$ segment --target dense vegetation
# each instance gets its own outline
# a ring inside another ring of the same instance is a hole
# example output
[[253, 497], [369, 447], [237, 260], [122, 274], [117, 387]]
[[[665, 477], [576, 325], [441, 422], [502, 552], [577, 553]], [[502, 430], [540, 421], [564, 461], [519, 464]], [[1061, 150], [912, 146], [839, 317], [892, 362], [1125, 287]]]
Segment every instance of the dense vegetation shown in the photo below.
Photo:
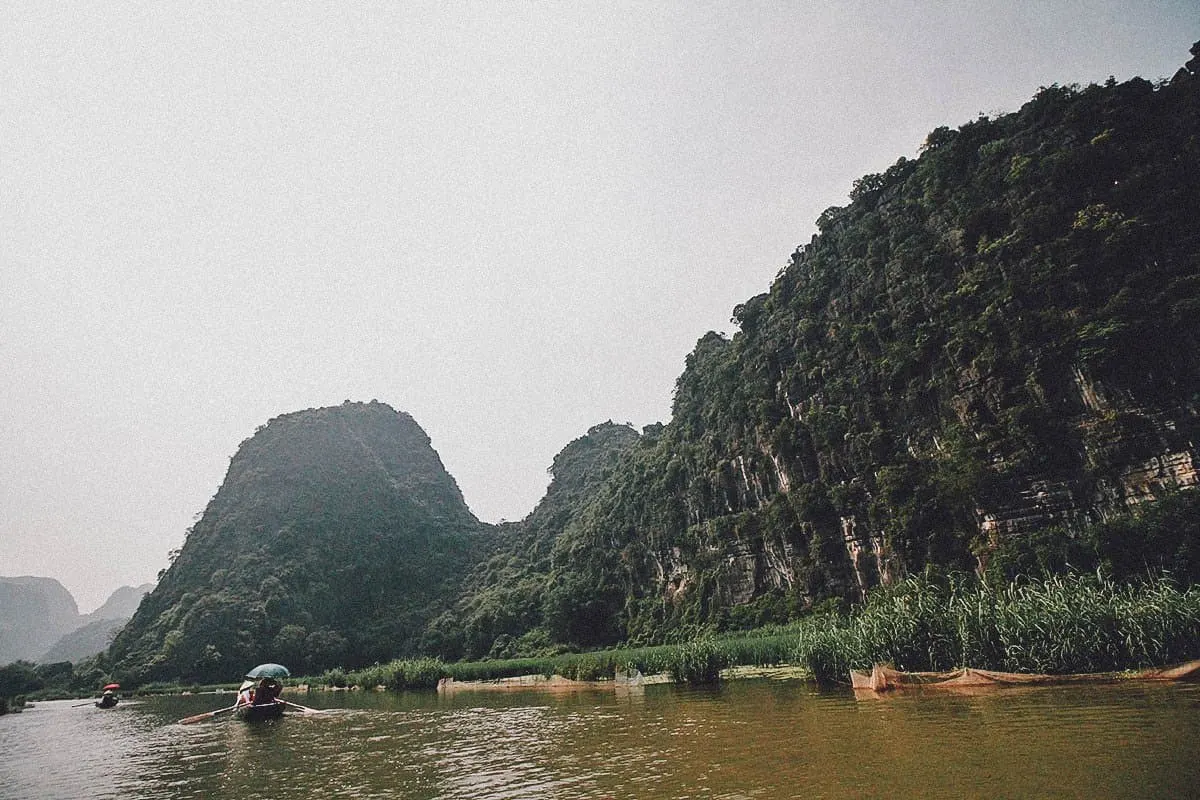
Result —
[[1120, 583], [1097, 575], [1073, 573], [991, 587], [964, 575], [920, 575], [872, 593], [867, 603], [849, 612], [820, 612], [784, 626], [772, 626], [747, 634], [706, 635], [678, 644], [515, 659], [446, 663], [436, 659], [400, 660], [355, 671], [333, 670], [320, 679], [330, 685], [384, 686], [390, 689], [433, 688], [443, 676], [461, 680], [488, 680], [529, 674], [558, 675], [579, 680], [610, 680], [618, 673], [668, 674], [675, 682], [704, 683], [715, 681], [723, 669], [738, 666], [802, 665], [819, 680], [846, 684], [850, 668], [869, 670], [873, 663], [887, 663], [906, 670], [950, 670], [966, 664], [981, 669], [1042, 672], [1052, 674], [1120, 671], [1175, 663], [1195, 656], [1200, 634], [1200, 586], [1185, 588], [1164, 577]]
[[543, 651], [550, 646], [552, 633], [542, 624], [547, 615], [564, 629], [560, 640], [588, 645], [594, 639], [604, 640], [603, 626], [611, 611], [591, 604], [601, 599], [590, 585], [573, 586], [566, 594], [577, 593], [583, 608], [576, 613], [557, 613], [564, 587], [548, 584], [556, 540], [582, 503], [609, 477], [623, 455], [639, 442], [639, 436], [632, 428], [609, 422], [592, 427], [587, 434], [571, 443], [556, 456], [550, 470], [552, 479], [545, 496], [524, 522], [500, 526], [496, 554], [478, 566], [466, 582], [463, 597], [431, 625], [426, 640], [427, 651], [445, 658], [506, 658], [518, 653]]
[[74, 697], [98, 692], [98, 687], [107, 682], [103, 675], [95, 670], [93, 664], [87, 663], [73, 664], [68, 661], [39, 664], [18, 660], [0, 667], [0, 714], [19, 711], [23, 708], [26, 699], [50, 699]]

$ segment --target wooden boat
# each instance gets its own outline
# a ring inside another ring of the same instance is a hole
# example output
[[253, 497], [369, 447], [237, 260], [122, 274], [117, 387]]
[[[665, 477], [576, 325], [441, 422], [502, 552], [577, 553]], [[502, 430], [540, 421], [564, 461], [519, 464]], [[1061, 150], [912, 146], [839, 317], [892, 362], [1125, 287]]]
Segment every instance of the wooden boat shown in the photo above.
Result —
[[1150, 681], [1169, 681], [1200, 680], [1200, 659], [1172, 667], [1123, 672], [1065, 674], [1061, 675], [1005, 672], [967, 668], [944, 672], [903, 672], [881, 664], [875, 664], [869, 674], [861, 671], [850, 670], [851, 685], [856, 690], [868, 690], [876, 693], [910, 689], [926, 689], [967, 690], [1019, 686], [1056, 685], [1085, 683], [1094, 684], [1133, 680]]
[[282, 716], [287, 703], [277, 700], [270, 703], [256, 705], [252, 704], [239, 707], [236, 711], [239, 718], [249, 722], [276, 719]]
[[99, 700], [95, 701], [95, 706], [102, 709], [106, 709], [115, 707], [119, 701], [116, 695], [106, 693]]

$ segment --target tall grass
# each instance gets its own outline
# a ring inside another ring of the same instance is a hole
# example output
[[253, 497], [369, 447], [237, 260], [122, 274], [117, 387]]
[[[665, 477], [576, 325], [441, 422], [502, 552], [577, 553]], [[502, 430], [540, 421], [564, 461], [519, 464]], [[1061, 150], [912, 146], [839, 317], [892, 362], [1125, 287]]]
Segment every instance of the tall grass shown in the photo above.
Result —
[[382, 687], [388, 690], [397, 691], [408, 689], [434, 689], [442, 677], [449, 675], [448, 666], [439, 659], [424, 657], [419, 659], [397, 660], [382, 665], [376, 664], [356, 671], [331, 670], [324, 673], [323, 680], [327, 685], [339, 686]]
[[1014, 583], [997, 589], [963, 579], [937, 581], [916, 577], [872, 596], [863, 608], [851, 615], [809, 619], [795, 626], [794, 660], [809, 664], [818, 676], [845, 676], [847, 669], [883, 662], [905, 670], [943, 670], [963, 666], [1019, 672], [1072, 673], [1130, 669], [1170, 663], [1200, 656], [1200, 588], [1181, 588], [1164, 576], [1133, 584], [1120, 584], [1097, 575], [1068, 574], [1043, 580]]

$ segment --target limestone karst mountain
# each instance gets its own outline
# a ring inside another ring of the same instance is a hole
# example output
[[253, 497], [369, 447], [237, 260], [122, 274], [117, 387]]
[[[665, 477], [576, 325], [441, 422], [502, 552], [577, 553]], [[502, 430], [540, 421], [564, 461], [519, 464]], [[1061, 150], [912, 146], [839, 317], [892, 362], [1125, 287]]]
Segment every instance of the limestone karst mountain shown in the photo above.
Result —
[[88, 614], [80, 616], [77, 627], [63, 635], [54, 645], [36, 660], [41, 663], [51, 663], [67, 661], [74, 662], [97, 655], [106, 649], [116, 634], [132, 617], [141, 601], [154, 588], [154, 584], [144, 584], [137, 587], [125, 586], [116, 590], [101, 607]]
[[[918, 156], [856, 181], [848, 206], [829, 208], [817, 221], [820, 232], [795, 252], [768, 291], [734, 308], [736, 335], [703, 335], [678, 378], [671, 422], [626, 449], [608, 474], [547, 528], [512, 531], [507, 553], [531, 553], [524, 571], [511, 559], [498, 586], [526, 584], [532, 575], [544, 576], [530, 630], [515, 629], [493, 604], [475, 604], [456, 640], [476, 653], [490, 649], [479, 630], [502, 630], [505, 648], [515, 641], [587, 644], [652, 641], [694, 630], [784, 621], [817, 603], [855, 601], [872, 587], [927, 568], [990, 572], [998, 578], [1047, 569], [1102, 567], [1121, 578], [1164, 568], [1186, 583], [1200, 578], [1196, 516], [1200, 429], [1200, 51], [1170, 80], [1045, 87], [1018, 111], [931, 132]], [[539, 542], [554, 541], [547, 566]]]
[[380, 403], [347, 403], [340, 406], [308, 410], [276, 417], [243, 443], [232, 460], [225, 479], [156, 588], [114, 642], [107, 658], [133, 679], [226, 680], [257, 661], [279, 660], [298, 670], [319, 670], [336, 665], [367, 663], [418, 650], [425, 623], [455, 594], [464, 574], [489, 544], [488, 528], [471, 515], [454, 480], [446, 472], [427, 435], [411, 417]]
[[0, 577], [0, 664], [6, 664], [19, 659], [31, 661], [38, 658], [62, 636], [80, 625], [80, 617], [76, 601], [61, 583], [51, 578], [28, 576]]

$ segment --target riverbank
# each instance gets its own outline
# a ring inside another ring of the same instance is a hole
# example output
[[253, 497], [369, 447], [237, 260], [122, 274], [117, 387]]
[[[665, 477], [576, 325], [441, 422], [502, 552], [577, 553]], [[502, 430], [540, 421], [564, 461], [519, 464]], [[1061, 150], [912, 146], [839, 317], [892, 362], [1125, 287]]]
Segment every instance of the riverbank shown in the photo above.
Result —
[[[551, 653], [521, 658], [452, 662], [426, 657], [294, 677], [285, 682], [285, 690], [367, 688], [435, 690], [445, 678], [461, 684], [534, 676], [577, 682], [612, 682], [620, 672], [689, 684], [702, 684], [752, 675], [785, 674], [832, 684], [845, 684], [852, 669], [869, 671], [877, 663], [904, 671], [945, 671], [965, 667], [1006, 672], [1057, 674], [1108, 672], [1170, 666], [1200, 657], [1200, 587], [1181, 587], [1165, 576], [1121, 584], [1094, 574], [1072, 574], [1039, 580], [1022, 580], [994, 588], [967, 576], [915, 577], [872, 593], [865, 604], [844, 612], [813, 613], [787, 625], [737, 632], [712, 632], [684, 642], [579, 653]], [[124, 694], [231, 693], [237, 684], [192, 685], [158, 682], [129, 687]], [[93, 690], [75, 688], [57, 696], [89, 696]], [[17, 677], [38, 678], [31, 665]], [[46, 687], [33, 692], [63, 692], [66, 687]]]
[[1074, 574], [992, 588], [964, 576], [912, 578], [873, 594], [863, 606], [846, 613], [813, 614], [792, 624], [740, 633], [712, 634], [678, 644], [515, 659], [446, 663], [430, 658], [396, 661], [359, 670], [332, 670], [307, 681], [338, 686], [383, 686], [389, 689], [436, 688], [443, 679], [480, 682], [535, 675], [578, 681], [612, 680], [619, 672], [664, 675], [679, 683], [704, 684], [740, 674], [729, 669], [784, 669], [827, 683], [846, 683], [851, 669], [869, 669], [878, 662], [905, 671], [943, 671], [963, 667], [1011, 672], [1058, 674], [1106, 672], [1168, 666], [1200, 657], [1200, 587], [1182, 588], [1164, 576], [1122, 585], [1096, 575]]

